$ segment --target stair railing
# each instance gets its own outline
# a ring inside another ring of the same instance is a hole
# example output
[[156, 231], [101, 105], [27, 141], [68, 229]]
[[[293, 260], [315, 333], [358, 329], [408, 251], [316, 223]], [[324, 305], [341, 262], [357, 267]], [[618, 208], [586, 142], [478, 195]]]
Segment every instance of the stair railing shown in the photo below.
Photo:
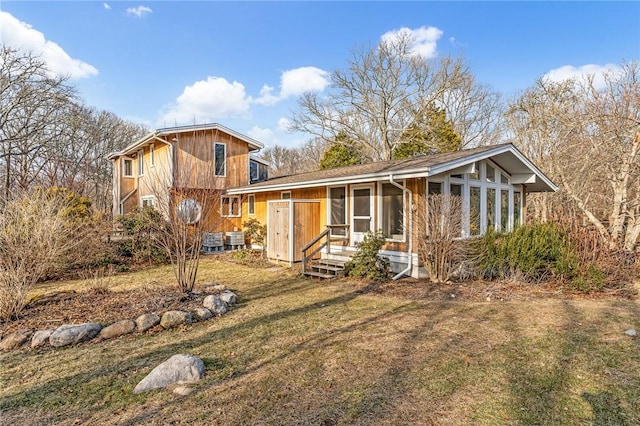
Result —
[[[327, 227], [327, 228], [314, 238], [301, 249], [303, 255], [302, 266], [302, 271], [303, 275], [307, 272], [308, 268], [308, 262], [313, 259], [316, 254], [326, 247], [327, 249], [327, 253], [330, 253], [331, 227]], [[319, 242], [324, 238], [326, 240], [308, 253], [307, 252]]]

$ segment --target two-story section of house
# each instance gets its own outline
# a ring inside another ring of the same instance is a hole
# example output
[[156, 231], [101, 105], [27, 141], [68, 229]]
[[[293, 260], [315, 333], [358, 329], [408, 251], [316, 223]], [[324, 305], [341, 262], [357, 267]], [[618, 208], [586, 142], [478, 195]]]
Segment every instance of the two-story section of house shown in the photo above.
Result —
[[266, 163], [253, 155], [265, 146], [262, 143], [219, 124], [206, 124], [158, 129], [146, 135], [120, 151], [110, 154], [108, 158], [113, 161], [113, 213], [114, 217], [128, 213], [137, 207], [152, 206], [164, 210], [160, 204], [169, 199], [165, 195], [177, 192], [177, 189], [189, 188], [205, 190], [219, 198], [212, 213], [220, 216], [212, 220], [222, 230], [233, 230], [241, 227], [240, 199], [236, 196], [228, 196], [225, 191], [229, 188], [241, 187], [266, 179], [268, 167]]

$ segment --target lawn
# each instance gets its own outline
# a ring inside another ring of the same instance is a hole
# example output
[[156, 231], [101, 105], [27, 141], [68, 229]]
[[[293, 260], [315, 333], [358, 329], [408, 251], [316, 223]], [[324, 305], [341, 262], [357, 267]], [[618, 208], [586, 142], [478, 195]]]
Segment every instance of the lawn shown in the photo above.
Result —
[[[21, 350], [0, 354], [0, 424], [152, 424], [299, 425], [367, 424], [384, 425], [413, 424], [549, 424], [640, 425], [640, 341], [623, 334], [629, 328], [640, 329], [640, 305], [639, 300], [520, 297], [507, 299], [410, 297], [401, 291], [383, 291], [360, 282], [344, 280], [330, 282], [302, 279], [291, 269], [251, 267], [227, 263], [214, 256], [205, 258], [199, 280], [223, 283], [240, 296], [236, 308], [221, 318], [159, 333], [136, 334], [104, 342], [54, 350]], [[133, 395], [133, 387], [155, 366], [176, 353], [189, 353], [204, 359], [207, 374], [186, 397], [165, 390]], [[169, 268], [163, 267], [110, 278], [107, 284], [118, 291], [171, 282]], [[61, 289], [89, 288], [91, 281], [50, 283], [36, 291], [37, 295]], [[456, 295], [456, 286], [449, 285], [440, 293]], [[386, 289], [404, 285], [401, 280]]]

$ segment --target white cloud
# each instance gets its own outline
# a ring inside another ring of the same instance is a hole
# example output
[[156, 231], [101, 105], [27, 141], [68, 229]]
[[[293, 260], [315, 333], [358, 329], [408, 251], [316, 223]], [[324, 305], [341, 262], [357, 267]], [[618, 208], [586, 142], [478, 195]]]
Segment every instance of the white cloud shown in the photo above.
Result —
[[245, 88], [241, 83], [235, 81], [231, 83], [221, 77], [208, 77], [207, 80], [196, 81], [193, 85], [185, 87], [183, 92], [169, 108], [159, 121], [165, 125], [172, 125], [176, 123], [186, 124], [195, 122], [199, 123], [213, 121], [219, 118], [224, 118], [241, 116], [247, 111], [252, 98], [246, 95]]
[[614, 64], [597, 65], [595, 64], [588, 64], [578, 67], [567, 65], [552, 70], [546, 73], [542, 79], [559, 82], [571, 79], [580, 81], [584, 81], [587, 77], [592, 76], [594, 85], [597, 89], [601, 89], [605, 87], [605, 75], [610, 74], [618, 74], [622, 72], [621, 66]]
[[411, 37], [413, 41], [410, 48], [412, 54], [419, 56], [426, 60], [427, 59], [434, 58], [437, 54], [437, 42], [443, 34], [443, 31], [435, 27], [427, 27], [423, 26], [415, 29], [404, 27], [397, 30], [390, 31], [382, 35], [381, 40], [383, 42], [391, 42], [400, 37], [409, 36]]
[[105, 3], [107, 2], [103, 3], [103, 6], [105, 10], [111, 10], [111, 6], [107, 3]]
[[271, 129], [265, 128], [261, 128], [254, 125], [247, 133], [250, 137], [262, 143], [266, 146], [272, 146], [278, 144], [278, 139], [275, 133]]
[[80, 60], [72, 58], [56, 43], [46, 39], [43, 33], [35, 29], [30, 25], [17, 19], [12, 15], [6, 12], [0, 11], [0, 28], [2, 28], [2, 42], [7, 46], [25, 52], [31, 52], [35, 55], [39, 55], [41, 59], [47, 66], [52, 74], [63, 75], [68, 75], [74, 79], [83, 78], [98, 74], [98, 70], [93, 66]]
[[285, 71], [281, 74], [280, 83], [280, 92], [277, 96], [273, 94], [274, 88], [266, 85], [261, 88], [260, 97], [255, 100], [255, 103], [263, 105], [273, 105], [282, 100], [290, 97], [299, 96], [306, 92], [318, 92], [324, 90], [330, 83], [328, 78], [329, 74], [327, 71], [314, 67], [302, 67]]
[[284, 133], [289, 131], [291, 125], [291, 121], [287, 118], [283, 117], [278, 120], [278, 126], [277, 130], [280, 132]]
[[132, 15], [137, 17], [140, 18], [147, 14], [152, 13], [152, 9], [146, 6], [140, 5], [141, 6], [127, 8], [125, 12], [129, 15]]

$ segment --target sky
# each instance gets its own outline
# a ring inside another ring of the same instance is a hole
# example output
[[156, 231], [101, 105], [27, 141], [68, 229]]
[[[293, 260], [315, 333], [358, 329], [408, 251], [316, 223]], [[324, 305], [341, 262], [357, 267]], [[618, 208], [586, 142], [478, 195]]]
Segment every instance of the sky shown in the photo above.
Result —
[[309, 139], [309, 135], [286, 132], [288, 121], [297, 107], [296, 99], [304, 92], [326, 93], [329, 89], [331, 71], [346, 68], [354, 48], [375, 46], [385, 37], [392, 37], [399, 32], [410, 32], [415, 39], [414, 53], [428, 61], [447, 54], [464, 58], [477, 80], [510, 99], [543, 78], [558, 80], [586, 73], [597, 75], [620, 66], [625, 61], [640, 59], [640, 2], [579, 2], [513, 2], [507, 1], [401, 2], [283, 1], [279, 2], [163, 1], [0, 1], [0, 41], [11, 47], [39, 54], [52, 72], [70, 76], [70, 83], [76, 87], [84, 103], [154, 129], [189, 124], [220, 123], [266, 144], [295, 147]]

